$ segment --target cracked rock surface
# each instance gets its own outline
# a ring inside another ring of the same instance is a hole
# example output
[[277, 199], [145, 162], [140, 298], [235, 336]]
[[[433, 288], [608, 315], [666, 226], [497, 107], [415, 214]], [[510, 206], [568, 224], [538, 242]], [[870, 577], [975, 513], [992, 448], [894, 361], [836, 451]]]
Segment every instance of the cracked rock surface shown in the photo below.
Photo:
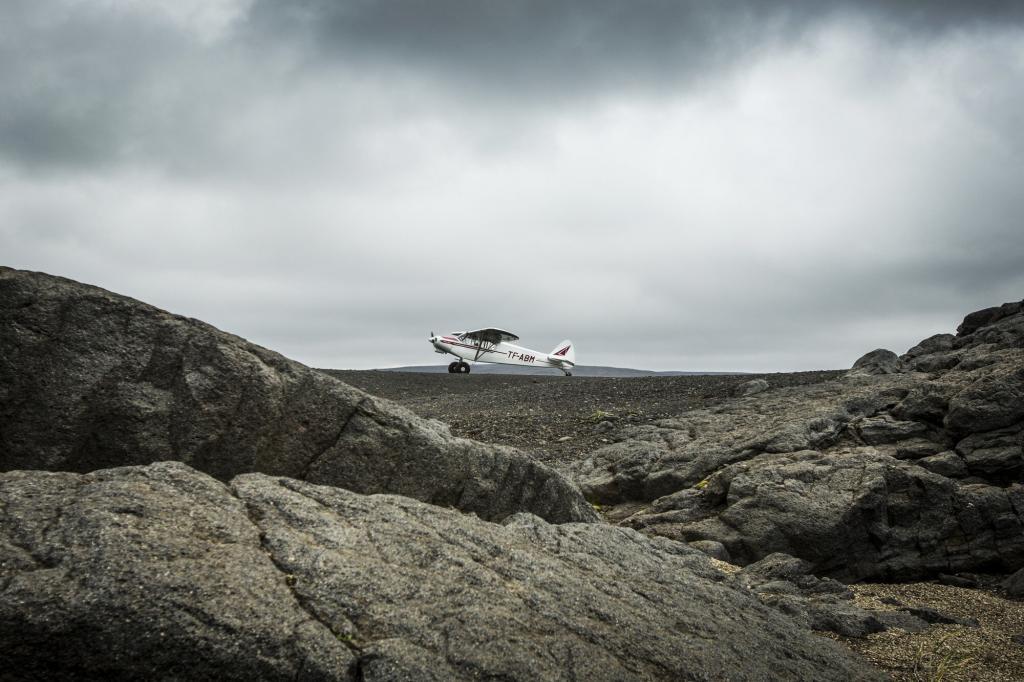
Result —
[[176, 461], [83, 474], [23, 471], [0, 474], [0, 645], [7, 670], [29, 679], [166, 678], [393, 680], [454, 679], [732, 679], [876, 679], [879, 675], [834, 643], [813, 635], [716, 571], [701, 553], [676, 542], [602, 524], [550, 525], [532, 514], [517, 514], [500, 525], [391, 494], [366, 496], [336, 488], [259, 474], [241, 475], [225, 485]]
[[525, 510], [554, 522], [596, 520], [596, 515], [572, 484], [558, 473], [512, 449], [453, 437], [442, 423], [421, 418], [394, 403], [368, 395], [333, 378], [197, 320], [177, 316], [123, 296], [51, 275], [0, 268], [0, 470], [39, 469], [83, 472], [108, 467], [176, 459], [225, 481], [240, 473], [257, 471], [339, 486], [364, 493], [391, 492], [497, 519]]
[[567, 468], [589, 499], [606, 506], [608, 517], [645, 532], [681, 540], [719, 542], [733, 561], [746, 565], [779, 551], [810, 561], [816, 572], [845, 580], [921, 578], [964, 571], [1012, 572], [1024, 565], [1024, 301], [969, 314], [956, 334], [940, 334], [926, 339], [902, 356], [880, 349], [867, 354], [841, 379], [813, 385], [771, 389], [723, 404], [619, 431], [617, 440]]
[[170, 678], [329, 679], [353, 666], [354, 655], [331, 631], [304, 610], [262, 546], [259, 531], [248, 519], [244, 504], [218, 482], [177, 462], [80, 474], [27, 471], [0, 473], [0, 648], [4, 653], [4, 675], [19, 679]]

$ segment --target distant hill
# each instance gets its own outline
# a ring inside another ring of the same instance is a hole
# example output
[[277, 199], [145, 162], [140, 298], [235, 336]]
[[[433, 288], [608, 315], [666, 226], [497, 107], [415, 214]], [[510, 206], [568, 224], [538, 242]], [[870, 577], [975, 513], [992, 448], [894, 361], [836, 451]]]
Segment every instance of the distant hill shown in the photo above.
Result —
[[[628, 377], [661, 376], [714, 375], [742, 375], [746, 372], [710, 372], [688, 371], [658, 371], [602, 366], [576, 366], [573, 371], [573, 375], [588, 377]], [[550, 368], [536, 368], [507, 365], [485, 364], [478, 364], [473, 366], [472, 373], [477, 374], [538, 375], [560, 375], [561, 371]], [[381, 368], [377, 371], [409, 372], [416, 373], [447, 373], [447, 365], [422, 365], [388, 368]]]

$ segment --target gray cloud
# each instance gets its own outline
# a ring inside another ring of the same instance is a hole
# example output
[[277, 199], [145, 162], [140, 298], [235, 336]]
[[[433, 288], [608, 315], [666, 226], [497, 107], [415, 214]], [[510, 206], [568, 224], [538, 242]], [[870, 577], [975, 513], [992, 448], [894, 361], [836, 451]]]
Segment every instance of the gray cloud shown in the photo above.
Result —
[[[34, 170], [145, 162], [180, 172], [228, 171], [232, 165], [249, 168], [274, 161], [256, 154], [236, 130], [267, 111], [286, 107], [292, 97], [309, 98], [309, 86], [321, 91], [319, 103], [336, 124], [361, 133], [366, 100], [388, 95], [380, 115], [452, 104], [464, 115], [482, 106], [487, 117], [499, 106], [509, 118], [571, 106], [586, 107], [627, 92], [649, 96], [670, 96], [681, 88], [715, 82], [727, 70], [783, 45], [802, 42], [821, 24], [831, 20], [865, 21], [895, 40], [929, 39], [945, 32], [1001, 29], [1021, 25], [1024, 8], [1017, 2], [841, 2], [837, 1], [613, 2], [336, 2], [327, 0], [239, 3], [239, 13], [214, 37], [166, 11], [146, 11], [146, 4], [11, 1], [0, 11], [5, 29], [0, 42], [0, 83], [6, 95], [0, 114], [0, 151], [8, 161]], [[326, 125], [306, 111], [293, 125]], [[373, 79], [390, 84], [386, 94], [366, 82]]]
[[1021, 3], [757, 2], [418, 3], [248, 2], [84, 3], [5, 2], [0, 13], [0, 245], [6, 263], [89, 281], [210, 322], [318, 366], [366, 366], [431, 362], [426, 331], [489, 324], [510, 327], [540, 349], [572, 335], [586, 362], [662, 368], [780, 370], [849, 365], [861, 352], [880, 345], [902, 351], [927, 334], [950, 330], [968, 310], [1024, 297], [1024, 199], [1018, 189], [1024, 125], [1024, 33]]
[[315, 52], [359, 61], [362, 65], [384, 65], [433, 71], [442, 78], [465, 77], [476, 92], [481, 88], [518, 94], [588, 90], [629, 86], [671, 86], [694, 76], [714, 77], [718, 68], [782, 40], [801, 40], [809, 28], [836, 16], [869, 20], [891, 35], [932, 37], [942, 31], [987, 28], [1022, 22], [1024, 10], [1017, 2], [919, 2], [799, 0], [768, 2], [759, 0], [687, 1], [647, 0], [624, 2], [617, 0], [554, 2], [535, 0], [514, 3], [453, 0], [425, 3], [412, 0], [385, 3], [314, 0], [284, 4], [270, 0], [258, 0], [250, 15], [248, 27], [259, 43], [275, 36], [310, 43]]

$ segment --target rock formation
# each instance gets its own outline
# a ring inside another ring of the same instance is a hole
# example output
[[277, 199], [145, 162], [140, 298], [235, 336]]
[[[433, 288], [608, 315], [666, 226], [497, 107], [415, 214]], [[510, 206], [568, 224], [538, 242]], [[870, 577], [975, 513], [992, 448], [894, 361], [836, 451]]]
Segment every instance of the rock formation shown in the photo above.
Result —
[[720, 542], [733, 561], [746, 564], [781, 551], [810, 561], [816, 572], [844, 579], [908, 579], [969, 570], [1011, 571], [1024, 566], [1024, 452], [1024, 304], [1014, 303], [968, 315], [956, 336], [943, 333], [926, 339], [902, 356], [880, 349], [861, 358], [843, 379], [813, 386], [775, 389], [621, 432], [621, 440], [600, 449], [571, 469], [588, 498], [605, 505], [626, 525], [684, 541]]
[[530, 514], [514, 515], [502, 526], [398, 496], [365, 495], [285, 478], [249, 473], [224, 484], [179, 462], [105, 470], [87, 474], [19, 471], [0, 474], [0, 643], [6, 672], [25, 679], [133, 679], [144, 678], [401, 680], [672, 679], [764, 679], [867, 680], [881, 677], [836, 644], [816, 636], [725, 579], [702, 554], [679, 543], [604, 524], [551, 525]]
[[[876, 349], [834, 382], [773, 388], [764, 379], [742, 383], [728, 402], [650, 424], [603, 427], [601, 433], [619, 439], [566, 469], [621, 527], [603, 524], [573, 482], [514, 450], [452, 437], [446, 427], [203, 323], [66, 279], [0, 268], [0, 580], [0, 645], [7, 677], [31, 679], [168, 678], [394, 680], [507, 679], [876, 679], [873, 669], [812, 629], [856, 637], [892, 627], [915, 631], [935, 622], [958, 622], [932, 610], [901, 607], [878, 612], [859, 607], [839, 579], [938, 577], [955, 583], [957, 571], [1024, 569], [1024, 302], [969, 314], [957, 332], [927, 338], [902, 356]], [[1021, 592], [1020, 571], [1003, 585], [1010, 595]], [[707, 554], [742, 565], [721, 571]]]
[[525, 510], [554, 522], [596, 520], [594, 511], [567, 479], [511, 449], [451, 437], [443, 424], [422, 419], [391, 402], [368, 395], [330, 377], [197, 320], [176, 316], [129, 298], [58, 277], [0, 267], [0, 470], [39, 469], [85, 472], [107, 467], [176, 459], [225, 481], [240, 473], [257, 471], [343, 487], [360, 493], [391, 492], [497, 519]]

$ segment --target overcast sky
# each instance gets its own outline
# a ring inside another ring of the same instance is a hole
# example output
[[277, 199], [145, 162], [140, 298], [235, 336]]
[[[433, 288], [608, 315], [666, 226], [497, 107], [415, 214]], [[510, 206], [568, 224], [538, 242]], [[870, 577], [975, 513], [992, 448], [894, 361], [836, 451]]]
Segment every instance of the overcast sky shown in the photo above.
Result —
[[525, 345], [545, 351], [567, 336], [576, 342], [579, 363], [660, 369], [778, 371], [845, 367], [876, 346], [902, 352], [925, 336], [952, 331], [966, 312], [1024, 297], [1024, 5], [1016, 2], [533, 1], [129, 0], [4, 0], [0, 5], [0, 264], [69, 276], [205, 321], [317, 367], [361, 368], [446, 362], [426, 344], [427, 333], [495, 325], [518, 333]]

